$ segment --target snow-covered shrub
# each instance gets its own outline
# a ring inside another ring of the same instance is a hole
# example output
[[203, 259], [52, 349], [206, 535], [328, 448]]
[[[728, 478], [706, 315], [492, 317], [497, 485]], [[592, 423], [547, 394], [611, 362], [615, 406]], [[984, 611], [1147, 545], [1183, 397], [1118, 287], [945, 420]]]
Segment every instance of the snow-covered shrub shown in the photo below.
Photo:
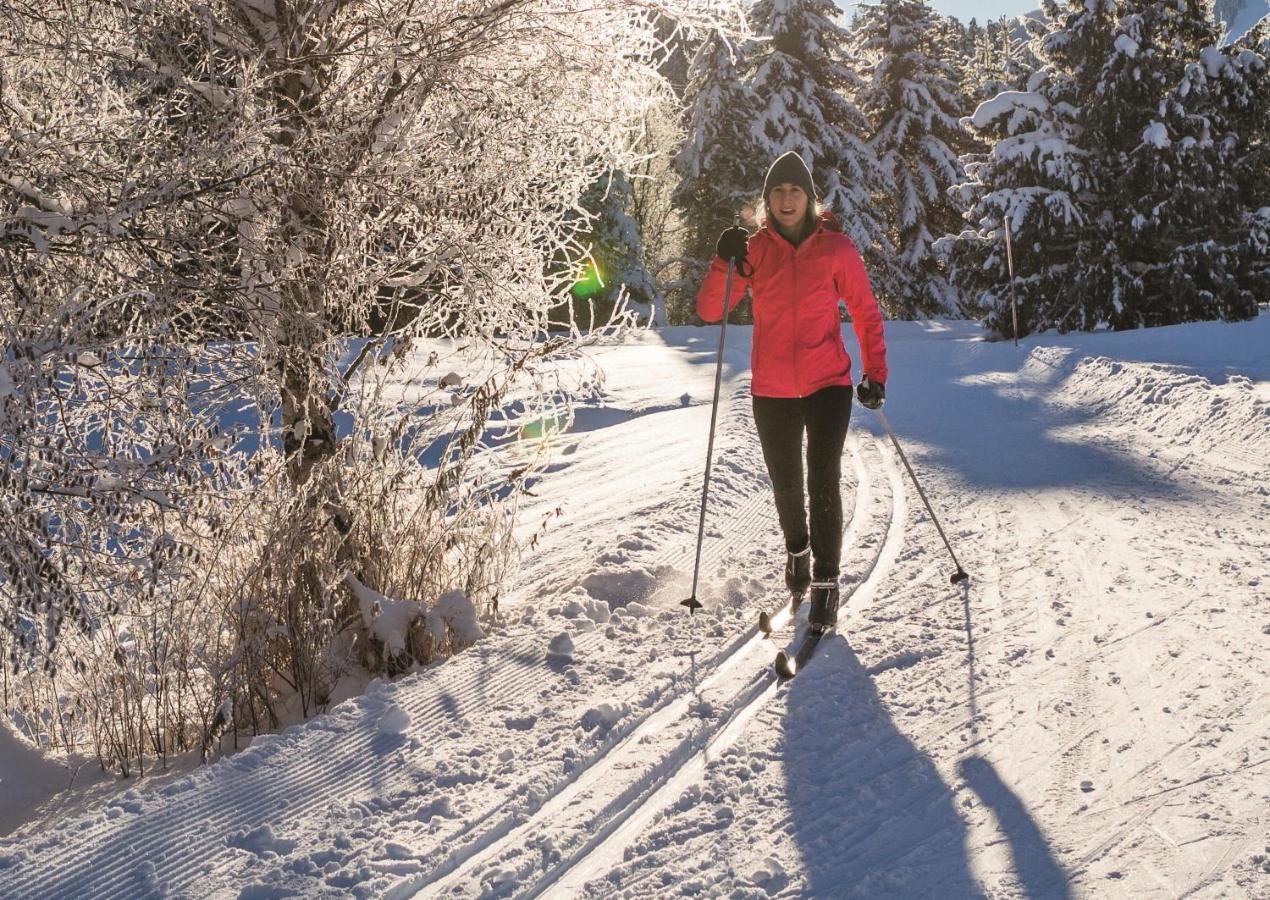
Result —
[[[630, 169], [645, 112], [663, 93], [654, 20], [663, 14], [687, 26], [709, 26], [736, 3], [719, 0], [493, 2], [449, 0], [419, 4], [175, 0], [160, 4], [72, 1], [7, 8], [0, 22], [0, 484], [0, 628], [8, 661], [33, 692], [27, 722], [64, 723], [53, 709], [90, 701], [102, 752], [116, 759], [189, 743], [193, 720], [202, 736], [248, 719], [261, 728], [286, 718], [273, 699], [293, 695], [303, 714], [320, 706], [351, 575], [390, 598], [431, 601], [429, 591], [459, 589], [469, 597], [492, 597], [507, 553], [505, 512], [537, 465], [531, 456], [513, 473], [465, 464], [481, 452], [486, 421], [520, 384], [533, 408], [533, 363], [577, 347], [576, 336], [548, 337], [551, 312], [570, 300], [570, 270], [558, 263], [581, 255], [588, 221], [576, 214], [582, 194], [605, 173]], [[470, 342], [495, 362], [484, 383], [407, 418], [394, 399], [363, 390], [367, 368], [404, 366], [412, 339], [424, 336]], [[358, 480], [402, 450], [407, 431], [438, 435], [446, 422], [458, 437], [450, 465], [408, 466], [373, 489]], [[467, 552], [461, 566], [426, 549], [437, 543]], [[427, 514], [402, 520], [422, 488]]]

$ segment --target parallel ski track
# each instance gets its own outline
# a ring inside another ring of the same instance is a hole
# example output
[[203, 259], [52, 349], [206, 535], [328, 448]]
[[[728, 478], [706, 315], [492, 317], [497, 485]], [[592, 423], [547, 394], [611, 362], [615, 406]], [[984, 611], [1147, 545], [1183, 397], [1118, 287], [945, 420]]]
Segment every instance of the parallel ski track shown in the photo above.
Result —
[[[677, 746], [582, 824], [590, 832], [583, 844], [516, 895], [521, 897], [574, 896], [589, 882], [611, 870], [630, 843], [691, 784], [700, 779], [709, 761], [718, 757], [741, 736], [747, 724], [779, 690], [780, 684], [766, 661], [771, 646], [755, 626], [733, 645], [699, 689], [703, 692], [722, 682], [745, 661], [763, 661], [749, 680], [733, 678], [734, 692], [728, 702], [726, 715], [682, 739]], [[449, 867], [403, 883], [388, 895], [396, 900], [422, 892], [422, 896], [434, 897], [471, 887], [470, 880], [481, 867], [489, 868], [505, 855], [532, 844], [531, 836], [563, 821], [577, 823], [587, 792], [602, 782], [620, 776], [623, 751], [639, 747], [688, 714], [692, 697], [682, 697], [643, 720], [620, 744], [591, 765], [576, 781], [548, 800], [532, 818], [500, 831], [484, 848]], [[891, 500], [885, 537], [862, 577], [844, 600], [844, 618], [865, 608], [895, 561], [902, 542], [907, 508], [901, 476], [890, 451], [875, 439], [874, 443], [889, 481]], [[858, 478], [855, 503], [844, 538], [844, 551], [859, 539], [871, 498], [870, 480], [857, 445], [853, 440], [852, 460]]]
[[[612, 761], [626, 748], [638, 745], [686, 715], [693, 696], [682, 693], [668, 698], [640, 720], [578, 773], [575, 779], [547, 798], [537, 812], [526, 821], [512, 815], [486, 829], [481, 838], [471, 846], [457, 850], [431, 872], [398, 885], [388, 895], [393, 898], [411, 896], [426, 888], [430, 897], [441, 893], [445, 884], [457, 882], [465, 873], [496, 857], [507, 848], [523, 843], [525, 834], [568, 808], [572, 799], [581, 795], [600, 781], [612, 775]], [[701, 691], [730, 671], [764, 641], [756, 626], [743, 633], [701, 668], [714, 671], [702, 682]], [[846, 534], [850, 537], [859, 532], [861, 515], [870, 497], [869, 479], [857, 443], [853, 442], [851, 456], [857, 476], [855, 502]], [[766, 495], [761, 495], [765, 505], [770, 502]]]
[[[573, 897], [581, 893], [587, 883], [603, 876], [621, 861], [624, 852], [653, 820], [672, 804], [686, 788], [700, 778], [710, 760], [719, 758], [743, 734], [745, 727], [778, 692], [782, 685], [770, 665], [765, 665], [760, 676], [735, 703], [730, 714], [700, 755], [695, 753], [637, 807], [626, 814], [618, 827], [608, 827], [606, 836], [598, 836], [563, 870], [535, 886], [524, 896], [536, 897], [548, 891], [551, 897]], [[889, 449], [876, 438], [874, 444], [882, 460], [891, 493], [890, 515], [884, 541], [856, 586], [849, 591], [842, 605], [843, 621], [847, 622], [866, 608], [892, 566], [903, 541], [907, 505], [902, 477]], [[862, 517], [852, 516], [852, 525], [859, 525]]]
[[[73, 835], [58, 834], [56, 854], [26, 871], [21, 859], [8, 871], [0, 870], [0, 896], [62, 898], [136, 896], [141, 876], [133, 861], [154, 865], [148, 880], [178, 892], [198, 883], [217, 886], [216, 873], [225, 874], [240, 864], [238, 853], [204, 839], [206, 835], [225, 835], [264, 823], [266, 812], [285, 804], [288, 820], [296, 822], [354, 792], [372, 788], [382, 797], [414, 786], [400, 757], [381, 757], [375, 746], [391, 740], [377, 734], [372, 721], [379, 712], [373, 704], [359, 713], [367, 725], [353, 729], [310, 727], [264, 739], [261, 753], [222, 761], [219, 768], [196, 771], [202, 791], [185, 781], [159, 790], [161, 795], [182, 794], [181, 800], [145, 810], [140, 820], [126, 821], [127, 840], [110, 837], [121, 830], [110, 815], [82, 822]], [[543, 651], [541, 634], [532, 632], [498, 645], [479, 644], [457, 660], [468, 665], [492, 656], [497, 659], [476, 678], [450, 679], [447, 685], [430, 679], [417, 690], [398, 691], [394, 698], [415, 723], [447, 723], [462, 719], [464, 711], [519, 696], [547, 677], [542, 674]], [[703, 548], [703, 566], [721, 564], [732, 552], [759, 537], [760, 523], [771, 515], [770, 496], [758, 490], [729, 517], [730, 542], [712, 541]], [[616, 733], [592, 760], [602, 758], [633, 729], [676, 699], [670, 694], [644, 716]], [[281, 782], [264, 761], [288, 750], [300, 760]], [[672, 545], [649, 563], [669, 565], [689, 557], [696, 547]], [[205, 783], [237, 769], [233, 798], [226, 800]], [[583, 655], [603, 637], [593, 632], [577, 637], [578, 654]], [[702, 665], [707, 672], [737, 651], [730, 645]], [[22, 848], [27, 857], [39, 857], [39, 844]], [[198, 823], [196, 842], [182, 823]], [[548, 794], [546, 800], [577, 778], [576, 774]], [[191, 852], [195, 843], [208, 848], [201, 854]], [[375, 766], [358, 765], [359, 760], [374, 758]], [[153, 804], [153, 794], [139, 800]]]

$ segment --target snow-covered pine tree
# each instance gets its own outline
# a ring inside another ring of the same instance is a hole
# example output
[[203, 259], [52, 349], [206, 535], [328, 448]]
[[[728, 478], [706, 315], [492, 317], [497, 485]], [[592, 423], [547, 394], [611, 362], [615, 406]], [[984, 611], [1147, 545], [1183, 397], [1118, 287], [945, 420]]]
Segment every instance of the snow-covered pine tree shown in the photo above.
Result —
[[992, 21], [981, 31], [975, 50], [974, 65], [968, 77], [968, 88], [979, 103], [1007, 90], [1022, 90], [1031, 74], [1040, 66], [1031, 48], [1026, 29], [1020, 18], [1002, 16], [998, 20]]
[[1096, 179], [1101, 169], [1083, 134], [1082, 107], [1090, 99], [1111, 46], [1115, 7], [1113, 0], [1044, 0], [1048, 28], [1034, 39], [1032, 49], [1042, 64], [1021, 91], [1006, 91], [980, 105], [966, 123], [993, 147], [985, 158], [967, 162], [967, 181], [953, 192], [972, 228], [940, 242], [940, 250], [951, 254], [953, 278], [967, 311], [981, 311], [988, 326], [1004, 334], [1011, 330], [1011, 289], [1003, 224], [1008, 222], [1013, 245], [1021, 333], [1047, 328], [1091, 328], [1109, 319], [1107, 277], [1101, 266], [1106, 236], [1100, 232]]
[[660, 296], [645, 264], [643, 243], [639, 227], [631, 213], [633, 189], [630, 181], [623, 171], [614, 170], [599, 179], [581, 198], [580, 204], [593, 219], [584, 242], [586, 252], [577, 261], [580, 267], [572, 289], [572, 323], [582, 332], [609, 322], [622, 299], [635, 305], [643, 318], [664, 322]]
[[879, 200], [886, 217], [889, 241], [894, 248], [890, 266], [874, 266], [874, 290], [893, 313], [908, 318], [916, 315], [954, 312], [958, 304], [942, 263], [931, 252], [935, 238], [956, 230], [962, 220], [947, 191], [965, 177], [958, 154], [968, 149], [969, 139], [959, 123], [967, 101], [955, 82], [954, 47], [949, 43], [952, 33], [940, 24], [941, 17], [923, 0], [884, 0], [863, 6], [855, 38], [857, 49], [869, 63], [865, 73], [868, 81], [857, 100], [876, 127], [868, 143], [894, 188]]
[[1251, 256], [1247, 280], [1259, 298], [1270, 298], [1270, 15], [1264, 18], [1231, 47], [1231, 68], [1223, 70], [1224, 106], [1234, 132], [1243, 138], [1245, 148], [1236, 167], [1245, 209], [1249, 240], [1255, 251]]
[[685, 224], [684, 256], [690, 261], [683, 274], [685, 290], [671, 293], [671, 321], [691, 321], [696, 314], [686, 307], [714, 253], [715, 242], [722, 229], [730, 225], [744, 204], [751, 203], [760, 189], [766, 165], [765, 149], [754, 137], [753, 124], [760, 105], [743, 76], [744, 69], [738, 47], [718, 32], [703, 41], [692, 60], [686, 97], [686, 139], [672, 166], [680, 179], [672, 199]]
[[1111, 325], [1126, 328], [1214, 318], [1239, 319], [1255, 315], [1257, 301], [1241, 273], [1248, 272], [1251, 252], [1238, 172], [1248, 147], [1224, 109], [1229, 94], [1247, 93], [1242, 81], [1256, 63], [1243, 55], [1219, 51], [1220, 32], [1209, 4], [1180, 0], [1131, 1], [1123, 4], [1112, 52], [1087, 110], [1087, 132], [1104, 150], [1104, 220], [1110, 223], [1108, 260], [1114, 260]]
[[835, 22], [840, 13], [832, 0], [759, 0], [751, 11], [751, 27], [759, 38], [746, 51], [754, 66], [750, 83], [762, 106], [752, 127], [764, 168], [780, 154], [793, 149], [802, 154], [812, 169], [823, 207], [833, 212], [861, 251], [885, 259], [888, 247], [883, 217], [875, 202], [890, 187], [866, 139], [871, 132], [869, 119], [851, 98], [864, 86], [861, 77], [844, 61], [851, 35]]
[[[944, 57], [952, 67], [954, 81], [960, 86], [970, 84], [970, 74], [974, 64], [974, 55], [981, 29], [973, 18], [969, 24], [963, 25], [959, 20], [952, 16], [937, 15], [934, 38], [944, 49]], [[853, 35], [859, 32], [858, 26], [851, 29]]]

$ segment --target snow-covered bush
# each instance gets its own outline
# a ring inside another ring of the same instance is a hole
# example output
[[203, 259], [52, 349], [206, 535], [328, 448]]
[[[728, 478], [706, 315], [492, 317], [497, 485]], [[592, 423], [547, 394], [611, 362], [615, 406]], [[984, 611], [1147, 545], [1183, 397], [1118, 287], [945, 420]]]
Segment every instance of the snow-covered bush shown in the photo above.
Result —
[[[145, 4], [70, 0], [58, 5], [19, 5], [0, 14], [0, 522], [0, 631], [10, 666], [33, 687], [26, 722], [65, 722], [53, 709], [89, 701], [126, 734], [98, 745], [115, 759], [184, 743], [251, 716], [290, 689], [305, 713], [321, 704], [326, 653], [337, 650], [349, 576], [385, 596], [433, 603], [448, 589], [489, 598], [507, 557], [505, 511], [534, 469], [532, 457], [511, 474], [470, 462], [480, 455], [489, 418], [520, 389], [523, 408], [533, 408], [533, 362], [578, 344], [547, 336], [552, 311], [570, 300], [571, 272], [558, 261], [582, 258], [588, 224], [578, 199], [606, 173], [630, 167], [646, 109], [663, 95], [654, 20], [664, 14], [688, 27], [712, 25], [735, 4], [722, 1], [441, 0], [425, 4], [250, 0]], [[495, 363], [482, 380], [408, 417], [397, 401], [365, 388], [367, 369], [405, 366], [412, 341], [424, 335], [468, 343]], [[457, 434], [452, 454], [421, 463], [424, 435]], [[471, 552], [462, 568], [419, 549], [436, 541]], [[225, 620], [225, 602], [236, 595], [241, 615]], [[73, 694], [71, 672], [96, 681]], [[378, 466], [386, 479], [373, 491], [365, 481]], [[420, 516], [404, 517], [423, 489]], [[286, 717], [268, 709], [261, 728]], [[415, 579], [398, 595], [392, 578]], [[262, 672], [280, 681], [258, 690]], [[191, 704], [169, 712], [177, 693]]]

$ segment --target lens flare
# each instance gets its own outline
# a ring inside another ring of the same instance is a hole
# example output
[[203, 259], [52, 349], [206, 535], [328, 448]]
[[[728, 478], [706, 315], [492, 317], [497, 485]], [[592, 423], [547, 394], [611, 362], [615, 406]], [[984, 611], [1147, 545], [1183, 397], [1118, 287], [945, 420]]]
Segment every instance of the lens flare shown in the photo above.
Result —
[[574, 284], [571, 290], [576, 299], [584, 299], [598, 294], [604, 290], [605, 284], [598, 265], [594, 259], [589, 259], [583, 269], [582, 275]]
[[518, 439], [523, 440], [537, 440], [566, 432], [568, 425], [567, 416], [562, 412], [549, 412], [534, 420], [521, 425], [518, 431]]

